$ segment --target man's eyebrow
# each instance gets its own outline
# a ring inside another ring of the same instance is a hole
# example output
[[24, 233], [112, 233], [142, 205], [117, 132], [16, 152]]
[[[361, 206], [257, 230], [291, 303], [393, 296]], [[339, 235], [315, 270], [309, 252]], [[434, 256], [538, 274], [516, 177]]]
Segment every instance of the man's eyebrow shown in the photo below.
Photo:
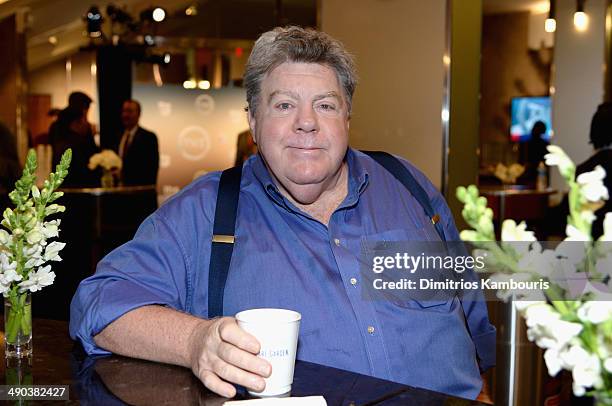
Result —
[[291, 97], [295, 99], [299, 99], [299, 95], [295, 92], [288, 90], [274, 90], [268, 97], [268, 101], [271, 101], [275, 96], [279, 95], [283, 95]]
[[341, 96], [335, 91], [330, 91], [319, 95], [317, 95], [314, 97], [314, 101], [316, 101], [330, 97], [338, 99], [341, 104], [343, 100]]
[[[290, 90], [274, 90], [268, 97], [269, 102], [278, 95], [283, 95], [288, 96], [295, 99], [299, 99], [299, 94]], [[321, 94], [314, 96], [313, 100], [316, 101], [331, 97], [338, 99], [342, 104], [343, 98], [335, 91], [331, 91]]]

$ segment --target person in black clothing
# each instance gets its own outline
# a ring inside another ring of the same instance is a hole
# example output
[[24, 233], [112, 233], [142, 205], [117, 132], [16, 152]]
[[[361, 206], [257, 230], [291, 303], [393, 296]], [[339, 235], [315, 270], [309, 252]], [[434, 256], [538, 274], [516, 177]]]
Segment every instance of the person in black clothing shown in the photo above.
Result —
[[15, 137], [8, 128], [4, 124], [0, 122], [0, 215], [4, 210], [5, 208], [10, 206], [11, 202], [8, 195], [13, 189], [16, 181], [19, 179], [21, 172], [21, 168], [19, 162]]
[[124, 128], [124, 132], [119, 144], [118, 152], [123, 161], [122, 172], [123, 185], [155, 185], [157, 182], [157, 177], [159, 165], [159, 154], [157, 137], [154, 133], [143, 128], [138, 125], [141, 112], [141, 108], [140, 103], [135, 100], [128, 100], [123, 103], [121, 117]]
[[592, 233], [594, 240], [603, 234], [603, 222], [606, 212], [612, 211], [612, 102], [607, 102], [598, 106], [598, 108], [592, 119], [590, 133], [590, 142], [593, 146], [594, 150], [594, 154], [589, 158], [577, 166], [576, 172], [576, 176], [583, 173], [593, 171], [597, 165], [602, 166], [606, 173], [604, 180], [604, 184], [608, 190], [610, 197], [601, 208], [595, 212], [596, 218], [592, 226]]
[[525, 167], [525, 171], [521, 178], [521, 182], [533, 187], [536, 185], [539, 164], [544, 160], [544, 156], [547, 152], [546, 147], [550, 144], [543, 138], [546, 136], [547, 128], [545, 123], [541, 121], [536, 121], [532, 128], [530, 140], [525, 144], [526, 152], [524, 161]]
[[67, 148], [72, 148], [72, 159], [69, 172], [62, 186], [67, 187], [92, 187], [99, 186], [99, 176], [88, 168], [89, 158], [99, 150], [94, 141], [92, 125], [86, 119], [92, 99], [82, 92], [72, 92], [69, 98], [69, 105], [59, 113], [57, 120], [51, 124], [49, 131], [49, 141], [53, 149], [53, 169], [60, 161], [63, 153]]

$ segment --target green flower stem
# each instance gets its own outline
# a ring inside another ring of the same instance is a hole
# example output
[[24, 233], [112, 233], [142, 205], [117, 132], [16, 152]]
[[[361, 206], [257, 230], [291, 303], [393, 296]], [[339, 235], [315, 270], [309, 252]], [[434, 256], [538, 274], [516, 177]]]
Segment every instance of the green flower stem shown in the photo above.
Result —
[[10, 304], [10, 308], [6, 316], [5, 325], [6, 332], [5, 330], [6, 339], [8, 343], [15, 343], [20, 332], [22, 335], [27, 336], [31, 333], [32, 326], [31, 315], [31, 303], [26, 303], [28, 293], [23, 293], [18, 296], [11, 296], [4, 300], [9, 300]]

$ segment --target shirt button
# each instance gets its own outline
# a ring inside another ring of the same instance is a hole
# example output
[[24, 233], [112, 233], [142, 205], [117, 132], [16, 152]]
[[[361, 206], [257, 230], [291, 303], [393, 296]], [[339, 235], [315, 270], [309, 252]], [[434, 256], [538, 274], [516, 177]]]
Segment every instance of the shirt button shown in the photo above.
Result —
[[354, 287], [357, 283], [357, 279], [353, 277], [353, 278], [350, 279], [351, 286], [352, 284]]
[[340, 246], [340, 241], [337, 237], [336, 239], [335, 237], [334, 242], [336, 246]]
[[373, 334], [375, 330], [376, 329], [372, 326], [368, 326], [367, 330], [369, 334]]

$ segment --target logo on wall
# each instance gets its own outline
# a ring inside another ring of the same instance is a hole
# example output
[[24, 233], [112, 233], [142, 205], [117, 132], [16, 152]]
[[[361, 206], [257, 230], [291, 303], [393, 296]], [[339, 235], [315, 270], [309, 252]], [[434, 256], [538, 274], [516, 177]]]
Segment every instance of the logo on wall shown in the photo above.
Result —
[[198, 113], [204, 116], [211, 115], [215, 108], [215, 103], [213, 97], [207, 94], [204, 94], [197, 97], [195, 101], [195, 108]]
[[162, 101], [158, 101], [157, 103], [157, 107], [160, 115], [164, 117], [169, 117], [172, 113], [172, 105], [170, 102]]
[[171, 156], [167, 154], [162, 154], [164, 153], [160, 154], [159, 164], [160, 168], [167, 168], [171, 166]]
[[196, 161], [202, 159], [208, 152], [211, 146], [210, 137], [206, 130], [198, 126], [191, 126], [183, 129], [179, 134], [177, 144], [180, 153], [186, 160]]

